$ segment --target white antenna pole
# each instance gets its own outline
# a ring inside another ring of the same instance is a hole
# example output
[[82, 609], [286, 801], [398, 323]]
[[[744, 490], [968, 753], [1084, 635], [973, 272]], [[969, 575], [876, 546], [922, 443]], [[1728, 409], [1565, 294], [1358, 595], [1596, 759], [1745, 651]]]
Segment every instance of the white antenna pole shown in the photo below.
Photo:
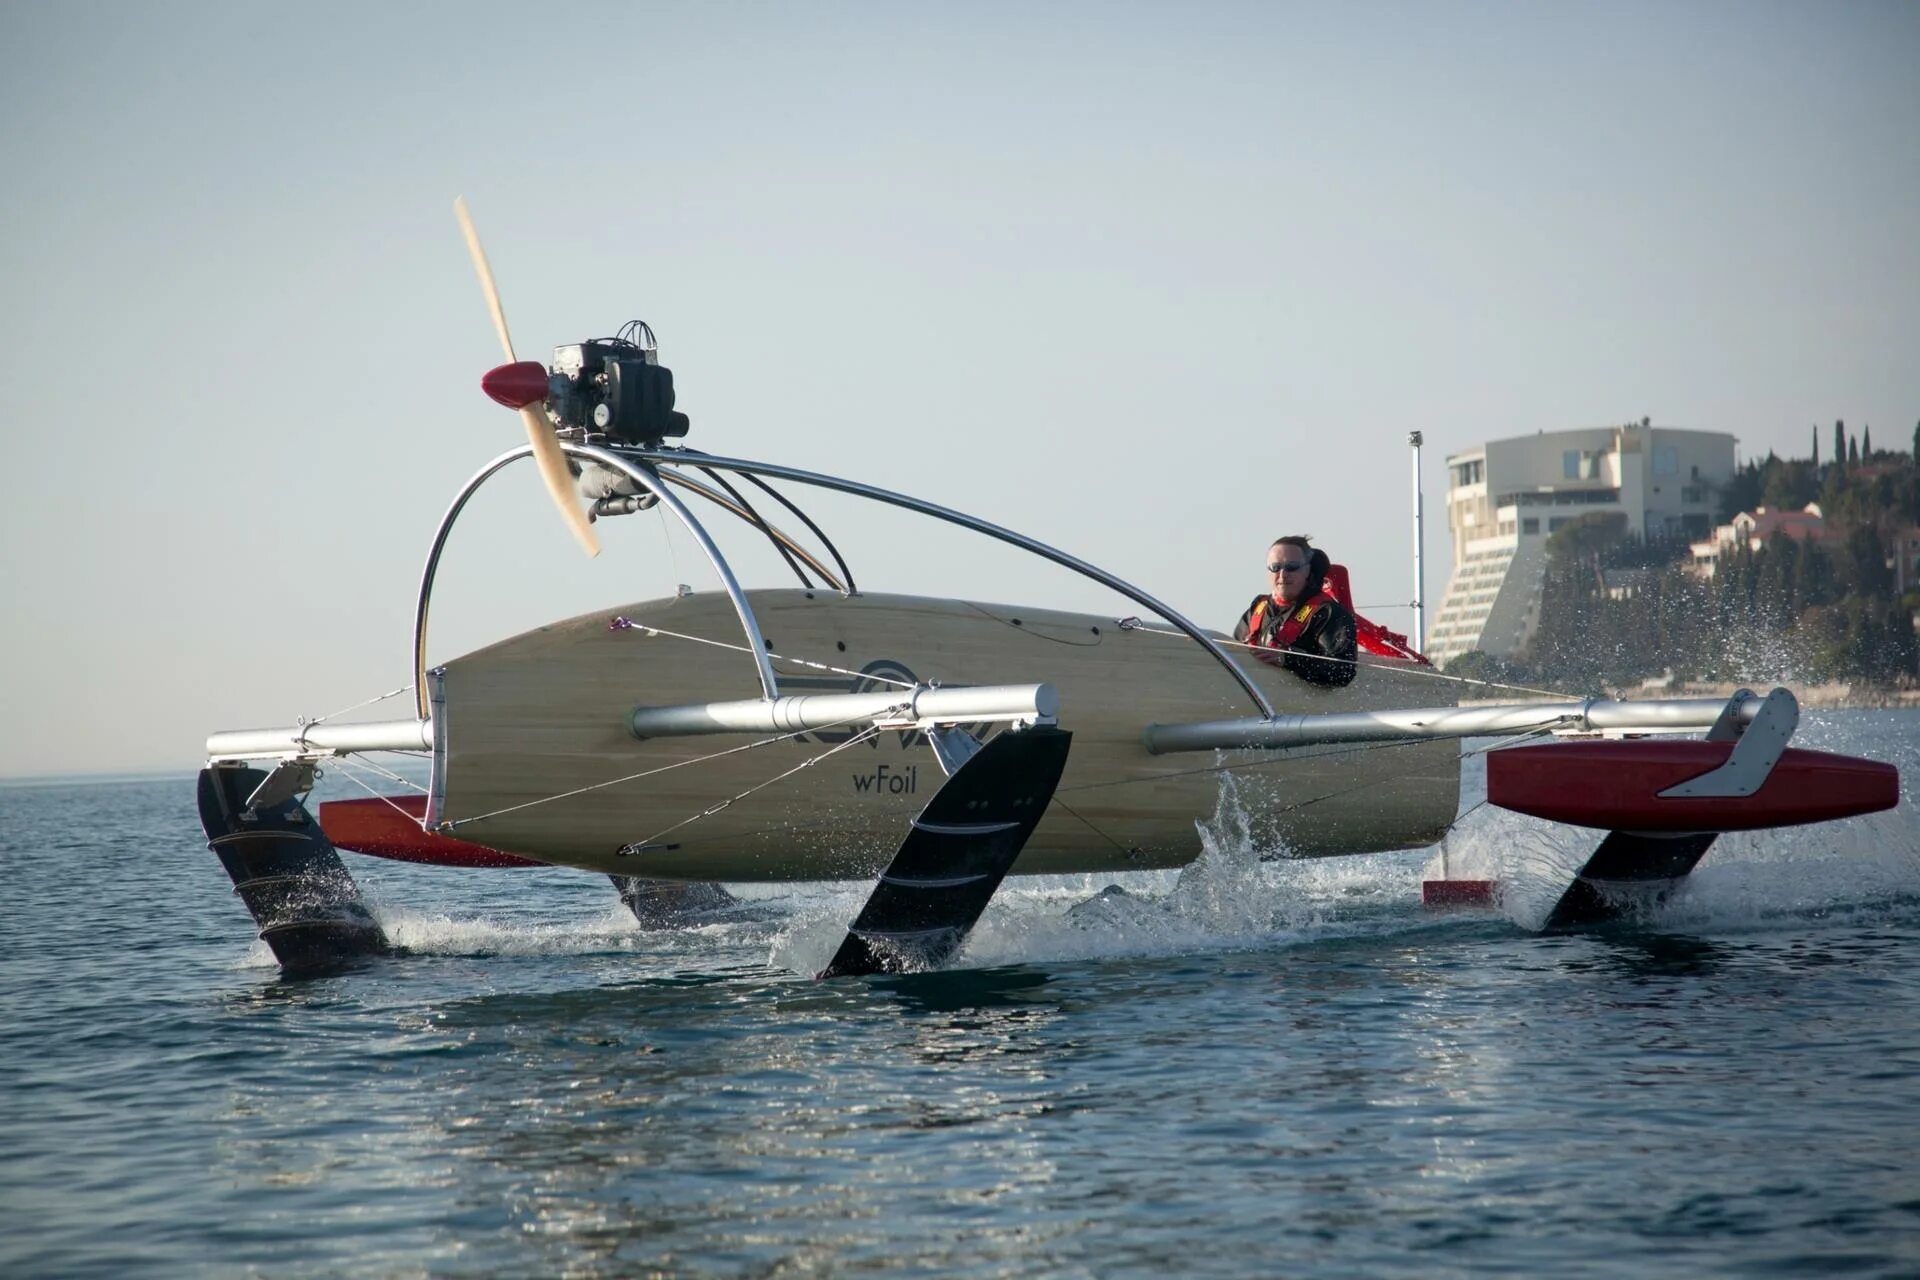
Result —
[[1412, 449], [1413, 553], [1412, 645], [1416, 652], [1425, 652], [1424, 625], [1423, 529], [1424, 515], [1420, 465], [1423, 437], [1421, 431], [1411, 431], [1407, 438]]

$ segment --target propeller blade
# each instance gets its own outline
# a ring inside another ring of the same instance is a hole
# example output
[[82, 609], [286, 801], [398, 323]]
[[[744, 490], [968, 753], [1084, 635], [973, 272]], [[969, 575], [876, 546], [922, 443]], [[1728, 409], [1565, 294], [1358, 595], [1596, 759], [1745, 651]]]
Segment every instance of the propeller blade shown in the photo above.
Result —
[[[590, 558], [599, 555], [600, 545], [575, 496], [573, 481], [562, 450], [544, 413], [531, 403], [519, 408], [534, 457], [549, 493], [571, 531]], [[463, 196], [455, 200], [455, 211], [508, 362], [518, 363], [493, 275]]]
[[472, 260], [509, 364], [517, 360], [492, 272], [463, 196], [456, 198], [454, 207]]
[[590, 557], [599, 555], [600, 545], [575, 496], [575, 483], [550, 423], [541, 409], [529, 406], [519, 410], [534, 451], [533, 455], [548, 490], [585, 553]]

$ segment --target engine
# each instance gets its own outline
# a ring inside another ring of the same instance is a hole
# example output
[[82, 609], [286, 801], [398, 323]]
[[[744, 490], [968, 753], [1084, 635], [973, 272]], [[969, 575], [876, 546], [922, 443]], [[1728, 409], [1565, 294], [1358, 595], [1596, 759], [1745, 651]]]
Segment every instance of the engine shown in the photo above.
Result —
[[676, 411], [672, 371], [658, 363], [655, 335], [643, 321], [632, 321], [614, 336], [556, 348], [550, 369], [548, 407], [562, 427], [605, 436], [617, 443], [642, 447], [659, 447], [665, 439], [685, 437], [691, 424], [687, 415]]

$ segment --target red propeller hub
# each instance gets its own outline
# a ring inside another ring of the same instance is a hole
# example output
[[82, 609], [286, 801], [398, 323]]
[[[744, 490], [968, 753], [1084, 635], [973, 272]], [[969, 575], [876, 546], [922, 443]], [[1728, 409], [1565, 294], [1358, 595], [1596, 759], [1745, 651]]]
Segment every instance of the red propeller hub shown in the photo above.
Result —
[[515, 410], [544, 401], [549, 393], [548, 370], [536, 361], [521, 361], [495, 367], [482, 376], [481, 385], [486, 394], [497, 402]]

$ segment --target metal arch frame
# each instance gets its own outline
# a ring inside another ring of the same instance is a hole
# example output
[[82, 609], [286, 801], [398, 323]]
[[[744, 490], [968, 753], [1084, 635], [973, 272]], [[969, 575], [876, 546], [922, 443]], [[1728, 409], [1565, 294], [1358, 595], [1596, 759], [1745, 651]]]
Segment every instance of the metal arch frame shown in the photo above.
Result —
[[1235, 680], [1267, 720], [1277, 715], [1269, 701], [1231, 656], [1186, 617], [1139, 588], [1083, 560], [1014, 531], [949, 508], [889, 490], [829, 475], [773, 464], [714, 455], [691, 449], [653, 449], [623, 448], [614, 453], [593, 450], [594, 455], [637, 458], [656, 463], [709, 466], [750, 475], [772, 476], [864, 497], [948, 522], [1013, 545], [1105, 585], [1168, 621], [1211, 654]]
[[[653, 494], [683, 523], [705, 554], [727, 592], [749, 642], [764, 697], [769, 700], [779, 697], [777, 681], [768, 656], [768, 647], [745, 595], [727, 562], [701, 524], [658, 475], [629, 457], [605, 449], [559, 440], [564, 454], [590, 461], [623, 473]], [[533, 453], [532, 445], [522, 445], [493, 459], [465, 484], [443, 515], [424, 567], [416, 604], [413, 664], [417, 714], [422, 721], [430, 718], [428, 682], [426, 676], [426, 636], [430, 599], [437, 568], [451, 529], [467, 502], [489, 478], [510, 464]], [[655, 460], [633, 451], [647, 461]], [[661, 460], [672, 461], [671, 454]]]

